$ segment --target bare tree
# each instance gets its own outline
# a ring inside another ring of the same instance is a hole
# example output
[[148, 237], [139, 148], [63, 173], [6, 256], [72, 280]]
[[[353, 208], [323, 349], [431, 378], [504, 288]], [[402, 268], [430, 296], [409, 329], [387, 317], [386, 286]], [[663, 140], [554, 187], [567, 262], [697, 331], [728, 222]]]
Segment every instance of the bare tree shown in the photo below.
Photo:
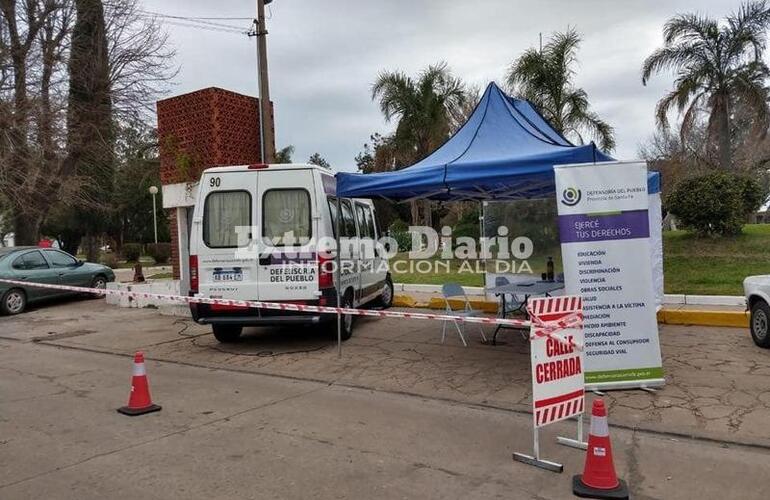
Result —
[[137, 0], [109, 0], [105, 2], [106, 30], [108, 36], [110, 71], [110, 81], [114, 111], [118, 120], [133, 120], [146, 118], [147, 113], [154, 114], [154, 104], [159, 97], [166, 94], [171, 82], [178, 72], [178, 67], [174, 64], [175, 52], [168, 42], [168, 35], [155, 17], [144, 14], [138, 6]]
[[53, 0], [28, 0], [21, 5], [15, 0], [0, 0], [0, 12], [2, 16], [2, 51], [3, 81], [10, 80], [10, 88], [2, 95], [4, 116], [0, 121], [0, 188], [11, 206], [14, 214], [16, 241], [21, 244], [35, 242], [41, 219], [40, 210], [29, 209], [29, 195], [36, 195], [29, 192], [29, 177], [25, 175], [25, 167], [31, 164], [30, 160], [39, 159], [38, 151], [30, 146], [31, 116], [32, 103], [28, 89], [32, 88], [29, 78], [32, 67], [37, 63], [30, 58], [39, 34], [49, 16], [57, 9], [58, 4]]
[[[143, 14], [134, 0], [26, 0], [0, 0], [0, 166], [0, 194], [6, 199], [12, 213], [19, 245], [37, 242], [40, 227], [54, 205], [63, 210], [82, 215], [109, 210], [110, 197], [98, 191], [110, 191], [108, 178], [114, 168], [109, 160], [113, 140], [112, 123], [146, 119], [155, 99], [167, 90], [167, 84], [176, 73], [173, 67], [173, 51], [167, 48], [167, 35], [154, 19]], [[83, 11], [96, 9], [102, 11], [99, 48], [92, 44], [88, 50], [98, 50], [73, 63], [73, 47], [78, 43], [73, 36], [76, 7]], [[82, 89], [72, 85], [73, 80], [86, 83], [97, 73], [103, 73], [101, 90], [91, 88], [94, 107], [79, 99]], [[98, 115], [99, 119], [90, 125], [83, 124]], [[95, 161], [94, 156], [99, 148], [101, 160]], [[75, 219], [73, 227], [82, 227]]]

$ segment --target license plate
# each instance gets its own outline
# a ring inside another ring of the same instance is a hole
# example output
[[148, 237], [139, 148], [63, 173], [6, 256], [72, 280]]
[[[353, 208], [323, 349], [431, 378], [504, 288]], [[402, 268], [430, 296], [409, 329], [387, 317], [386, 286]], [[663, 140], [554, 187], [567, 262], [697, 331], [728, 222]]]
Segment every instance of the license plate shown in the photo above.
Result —
[[218, 282], [228, 282], [243, 281], [243, 274], [241, 270], [217, 270], [213, 272], [213, 281]]

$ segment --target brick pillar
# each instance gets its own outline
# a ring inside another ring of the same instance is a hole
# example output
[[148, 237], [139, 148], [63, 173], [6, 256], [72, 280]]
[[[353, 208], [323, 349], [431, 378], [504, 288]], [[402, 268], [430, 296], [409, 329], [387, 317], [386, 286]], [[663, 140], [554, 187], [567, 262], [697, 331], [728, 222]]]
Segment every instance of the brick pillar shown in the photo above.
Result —
[[180, 269], [179, 246], [177, 216], [177, 210], [175, 209], [168, 210], [169, 216], [169, 227], [171, 239], [171, 258], [173, 277], [176, 280], [180, 279], [181, 273]]
[[[261, 163], [258, 99], [219, 88], [212, 87], [158, 101], [157, 108], [161, 183], [165, 185], [181, 183], [197, 184], [203, 170], [214, 166], [233, 165], [244, 165]], [[177, 209], [173, 208], [168, 211], [172, 245], [172, 263], [174, 280], [186, 275], [187, 262], [180, 262], [180, 248]], [[185, 226], [181, 234], [188, 234]]]

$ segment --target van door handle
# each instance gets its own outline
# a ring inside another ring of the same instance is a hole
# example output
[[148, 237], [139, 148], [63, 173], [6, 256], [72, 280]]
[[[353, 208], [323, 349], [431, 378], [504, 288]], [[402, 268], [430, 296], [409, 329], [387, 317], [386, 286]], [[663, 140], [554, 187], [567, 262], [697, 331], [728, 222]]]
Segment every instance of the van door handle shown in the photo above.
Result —
[[266, 266], [271, 265], [272, 261], [272, 257], [273, 256], [269, 255], [268, 256], [259, 258], [259, 265]]

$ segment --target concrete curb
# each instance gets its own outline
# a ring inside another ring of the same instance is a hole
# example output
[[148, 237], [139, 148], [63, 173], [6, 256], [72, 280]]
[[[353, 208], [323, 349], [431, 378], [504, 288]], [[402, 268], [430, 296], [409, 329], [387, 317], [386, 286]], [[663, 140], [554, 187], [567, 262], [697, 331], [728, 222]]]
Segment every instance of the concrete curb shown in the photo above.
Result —
[[[670, 307], [664, 306], [657, 314], [658, 322], [662, 324], [681, 325], [713, 326], [722, 327], [748, 328], [749, 324], [748, 312], [740, 311], [697, 309], [682, 309], [676, 306]], [[397, 294], [394, 298], [394, 307], [440, 309], [445, 309], [445, 302], [443, 298], [433, 297], [426, 301], [420, 301], [409, 295]], [[469, 299], [471, 307], [488, 313], [496, 313], [500, 304], [496, 301], [489, 301], [478, 299]], [[450, 299], [450, 304], [453, 309], [461, 309], [464, 305], [463, 300]]]
[[663, 324], [682, 325], [713, 326], [744, 328], [749, 328], [749, 314], [745, 311], [724, 311], [692, 309], [669, 309], [664, 307], [658, 314], [658, 322]]

